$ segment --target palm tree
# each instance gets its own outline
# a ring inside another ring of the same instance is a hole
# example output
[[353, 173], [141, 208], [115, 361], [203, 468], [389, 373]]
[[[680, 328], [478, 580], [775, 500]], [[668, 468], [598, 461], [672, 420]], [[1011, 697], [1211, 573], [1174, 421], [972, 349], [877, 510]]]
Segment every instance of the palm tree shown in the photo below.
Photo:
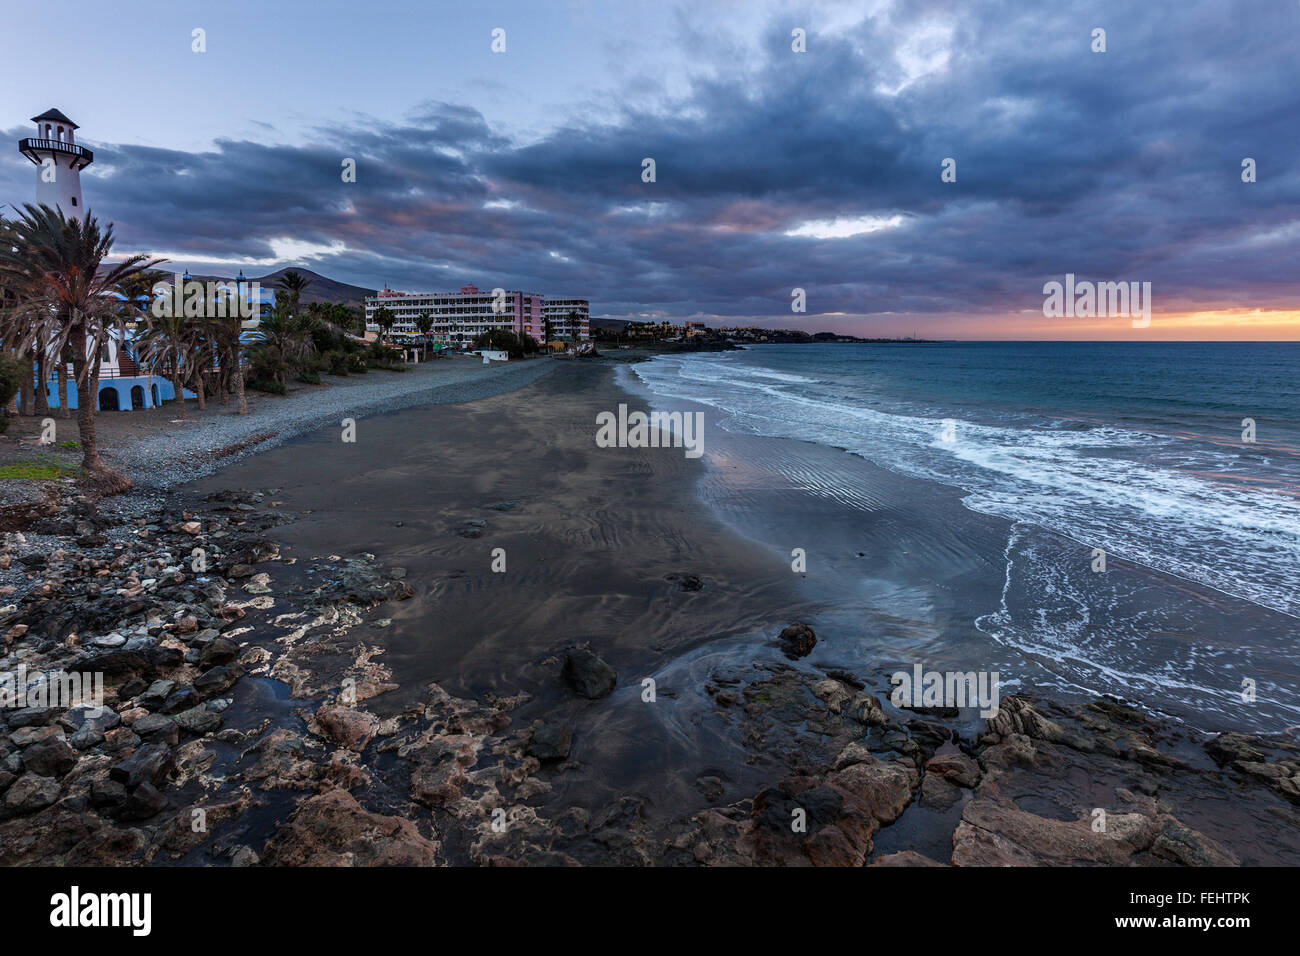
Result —
[[356, 310], [343, 303], [331, 303], [329, 307], [329, 321], [342, 330], [345, 334], [358, 335], [363, 335], [365, 330], [364, 318], [358, 315]]
[[191, 321], [181, 314], [154, 316], [141, 340], [141, 358], [152, 369], [169, 376], [172, 383], [181, 420], [187, 419], [184, 393], [184, 380], [193, 369], [194, 339]]
[[307, 315], [294, 315], [291, 311], [290, 300], [281, 300], [277, 297], [276, 305], [269, 315], [261, 319], [259, 326], [261, 340], [254, 348], [254, 357], [269, 360], [263, 364], [272, 369], [275, 379], [281, 384], [287, 384], [289, 370], [302, 371], [316, 351], [312, 336], [313, 319]]
[[34, 413], [41, 416], [47, 415], [49, 411], [47, 386], [48, 378], [48, 351], [43, 340], [39, 339], [34, 343], [32, 355], [32, 363], [34, 367], [36, 387], [35, 394]]
[[379, 330], [379, 337], [381, 344], [387, 336], [395, 323], [395, 315], [391, 310], [386, 307], [382, 307], [375, 311], [374, 318]]
[[[138, 340], [148, 326], [151, 318], [150, 309], [156, 287], [165, 282], [167, 275], [160, 271], [148, 269], [140, 270], [125, 277], [118, 284], [116, 291], [123, 299], [117, 316], [119, 341], [125, 348], [127, 324], [135, 325]], [[137, 346], [136, 357], [140, 354]]]
[[248, 415], [244, 377], [241, 334], [243, 330], [243, 318], [240, 314], [238, 296], [231, 292], [222, 315], [215, 315], [207, 324], [217, 350], [222, 377], [221, 398], [223, 405], [228, 403], [228, 396], [232, 391], [238, 400], [240, 415]]
[[301, 295], [310, 284], [310, 280], [301, 274], [293, 270], [287, 270], [276, 283], [278, 291], [283, 294], [288, 303], [289, 311], [292, 315], [297, 311]]
[[78, 428], [82, 454], [82, 467], [101, 492], [112, 493], [127, 490], [132, 482], [106, 465], [99, 457], [95, 424], [101, 350], [121, 303], [110, 294], [126, 276], [164, 261], [140, 255], [129, 256], [115, 265], [105, 265], [114, 243], [112, 224], [102, 230], [89, 210], [82, 219], [65, 217], [61, 211], [42, 205], [25, 204], [18, 218], [4, 222], [0, 241], [0, 283], [16, 289], [18, 302], [6, 311], [5, 319], [26, 324], [16, 336], [24, 351], [40, 338], [56, 354], [62, 355], [65, 347], [71, 346], [78, 401]]
[[238, 402], [240, 415], [248, 415], [242, 359], [242, 343], [240, 337], [243, 319], [236, 313], [216, 320], [216, 332], [222, 355], [222, 363], [227, 369], [227, 382], [232, 385]]
[[422, 336], [423, 347], [422, 358], [427, 359], [428, 347], [428, 337], [432, 329], [434, 322], [433, 318], [427, 311], [419, 314], [415, 320], [415, 324]]

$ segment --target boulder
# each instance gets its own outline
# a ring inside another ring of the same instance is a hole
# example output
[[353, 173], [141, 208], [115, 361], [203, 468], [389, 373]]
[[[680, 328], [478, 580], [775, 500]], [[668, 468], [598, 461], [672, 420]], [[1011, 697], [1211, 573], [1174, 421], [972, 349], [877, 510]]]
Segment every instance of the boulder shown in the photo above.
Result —
[[544, 762], [554, 761], [567, 759], [571, 749], [573, 734], [571, 727], [557, 721], [545, 721], [537, 726], [533, 731], [526, 748], [526, 753]]
[[352, 795], [344, 790], [335, 789], [306, 799], [267, 844], [262, 862], [269, 866], [430, 866], [438, 861], [438, 844], [422, 836], [413, 822], [401, 817], [381, 815], [364, 810]]
[[611, 693], [616, 685], [617, 675], [613, 668], [587, 648], [572, 648], [566, 652], [564, 664], [564, 675], [569, 684], [576, 693], [589, 699], [599, 699]]
[[814, 631], [810, 626], [801, 622], [794, 622], [782, 630], [778, 638], [783, 651], [789, 658], [794, 659], [805, 657], [812, 651], [817, 641]]
[[7, 815], [21, 815], [28, 814], [52, 805], [59, 798], [60, 790], [58, 782], [51, 777], [28, 773], [12, 784], [6, 792], [4, 805]]
[[314, 715], [317, 732], [326, 739], [337, 746], [358, 752], [364, 749], [378, 729], [379, 719], [372, 713], [352, 707], [336, 705], [322, 705]]
[[51, 738], [29, 746], [23, 753], [23, 764], [29, 772], [48, 777], [61, 777], [70, 771], [77, 761], [76, 751], [65, 741], [59, 738]]
[[110, 779], [121, 783], [130, 790], [145, 782], [156, 783], [162, 780], [171, 768], [172, 762], [168, 748], [161, 744], [149, 744], [139, 748], [128, 757], [111, 767], [109, 773]]

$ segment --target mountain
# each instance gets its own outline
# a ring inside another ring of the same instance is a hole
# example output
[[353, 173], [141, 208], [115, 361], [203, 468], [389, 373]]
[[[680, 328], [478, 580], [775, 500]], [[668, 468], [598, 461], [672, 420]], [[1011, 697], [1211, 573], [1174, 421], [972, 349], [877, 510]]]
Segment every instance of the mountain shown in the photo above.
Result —
[[[301, 267], [287, 267], [264, 276], [248, 276], [248, 281], [255, 281], [265, 288], [277, 288], [277, 282], [287, 271], [295, 271], [310, 281], [300, 300], [304, 305], [314, 302], [341, 302], [355, 308], [362, 308], [364, 296], [374, 295], [377, 291], [340, 282]], [[231, 276], [197, 275], [191, 277], [203, 281], [210, 280], [229, 280]]]

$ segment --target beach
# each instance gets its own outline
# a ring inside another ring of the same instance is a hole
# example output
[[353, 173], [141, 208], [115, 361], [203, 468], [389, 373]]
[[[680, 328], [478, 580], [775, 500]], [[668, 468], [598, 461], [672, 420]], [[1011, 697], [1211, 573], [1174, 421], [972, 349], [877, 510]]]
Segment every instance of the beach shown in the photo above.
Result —
[[[1011, 671], [997, 713], [892, 701], [890, 674], [913, 667], [995, 670], [970, 609], [997, 604], [1005, 584], [1006, 520], [963, 514], [958, 490], [853, 462], [857, 501], [817, 489], [851, 457], [815, 443], [717, 432], [718, 411], [704, 407], [708, 453], [696, 460], [679, 448], [597, 448], [597, 414], [656, 402], [630, 379], [625, 361], [522, 362], [508, 391], [357, 412], [353, 442], [335, 425], [291, 434], [177, 488], [161, 507], [154, 492], [97, 507], [105, 565], [73, 573], [50, 547], [65, 529], [45, 524], [8, 543], [6, 561], [28, 589], [4, 626], [26, 625], [8, 653], [108, 668], [110, 704], [121, 723], [83, 738], [93, 759], [70, 764], [61, 790], [9, 801], [0, 837], [16, 862], [102, 861], [163, 864], [906, 865], [1182, 865], [1294, 863], [1300, 856], [1296, 784], [1300, 751], [1289, 734], [1195, 727], [1114, 697], [1049, 692]], [[106, 787], [117, 755], [144, 744], [165, 746], [150, 792]], [[128, 561], [111, 568], [115, 545], [168, 557], [59, 617], [51, 612], [106, 577], [135, 574]], [[21, 833], [70, 823], [87, 830], [75, 840], [21, 843]], [[178, 560], [196, 545], [211, 550], [211, 564], [200, 574]], [[63, 736], [54, 713], [22, 718], [52, 731], [32, 746]], [[182, 832], [194, 808], [208, 809], [212, 832]], [[95, 651], [90, 634], [108, 629], [124, 637]], [[57, 557], [35, 566], [23, 559], [37, 544]]]

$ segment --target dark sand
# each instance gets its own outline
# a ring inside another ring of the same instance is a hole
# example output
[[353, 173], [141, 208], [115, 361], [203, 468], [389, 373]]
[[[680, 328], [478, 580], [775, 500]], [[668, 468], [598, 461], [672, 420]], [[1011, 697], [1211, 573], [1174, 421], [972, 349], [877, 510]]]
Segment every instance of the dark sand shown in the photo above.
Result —
[[[811, 683], [829, 674], [854, 673], [895, 719], [921, 734], [978, 736], [982, 721], [964, 716], [944, 728], [890, 707], [887, 674], [904, 662], [982, 671], [992, 664], [1027, 691], [1035, 688], [973, 626], [971, 608], [996, 608], [1004, 578], [1005, 521], [978, 515], [963, 521], [958, 491], [927, 482], [902, 482], [855, 458], [798, 442], [766, 441], [763, 461], [709, 426], [709, 467], [675, 449], [599, 449], [595, 444], [597, 412], [647, 404], [617, 386], [610, 361], [568, 363], [523, 389], [464, 404], [424, 407], [358, 419], [356, 444], [342, 443], [337, 428], [314, 432], [187, 487], [194, 494], [229, 488], [262, 489], [293, 521], [274, 530], [287, 560], [269, 569], [276, 595], [310, 581], [311, 559], [372, 553], [383, 565], [406, 568], [415, 599], [382, 604], [366, 613], [368, 623], [391, 617], [390, 627], [355, 629], [350, 639], [379, 647], [398, 689], [366, 701], [367, 709], [386, 717], [422, 700], [430, 681], [464, 697], [532, 695], [509, 719], [517, 729], [539, 718], [560, 720], [574, 730], [570, 760], [542, 771], [546, 784], [527, 801], [550, 821], [575, 808], [598, 812], [629, 797], [646, 825], [660, 836], [700, 809], [738, 803], [835, 755], [835, 722], [786, 676], [758, 686], [765, 674], [794, 674]], [[1153, 728], [1197, 772], [1153, 777], [1131, 760], [1056, 748], [1036, 766], [978, 791], [986, 810], [1001, 786], [1026, 812], [1012, 826], [1050, 827], [1052, 820], [1086, 820], [1092, 806], [1117, 812], [1158, 790], [1185, 822], [1231, 847], [1246, 864], [1294, 860], [1294, 815], [1278, 795], [1258, 787], [1233, 799], [1199, 743]], [[952, 805], [915, 800], [896, 823], [877, 834], [876, 854], [916, 849], [943, 863], [952, 858], [964, 799]], [[560, 653], [585, 642], [618, 671], [618, 687], [603, 700], [574, 697], [561, 678]], [[781, 628], [799, 618], [816, 624], [820, 639], [811, 656], [790, 665], [775, 644]], [[844, 462], [863, 473], [847, 486], [872, 499], [855, 503], [807, 492]], [[408, 768], [369, 793], [377, 804], [399, 809]], [[811, 562], [807, 576], [791, 572], [789, 550], [807, 546]], [[462, 845], [469, 832], [461, 821], [440, 831], [450, 845]], [[599, 843], [589, 862], [617, 860], [617, 846]], [[703, 589], [686, 591], [670, 575], [699, 575]], [[379, 753], [366, 760], [381, 779], [392, 760]], [[755, 707], [723, 703], [744, 686]], [[490, 570], [496, 547], [506, 551], [506, 573]], [[642, 699], [646, 678], [656, 681], [656, 701]], [[967, 827], [967, 860], [1001, 861], [971, 850]], [[1203, 863], [1210, 857], [1174, 853], [1179, 862]], [[295, 609], [279, 599], [274, 613]]]
[[[705, 802], [694, 788], [695, 777], [735, 754], [728, 742], [695, 740], [691, 724], [696, 707], [674, 700], [676, 677], [665, 678], [664, 667], [706, 643], [745, 660], [752, 652], [779, 658], [773, 639], [784, 625], [812, 611], [786, 558], [743, 539], [717, 521], [693, 490], [705, 467], [676, 449], [602, 449], [595, 447], [596, 414], [637, 400], [614, 385], [609, 363], [573, 362], [524, 389], [465, 404], [424, 407], [358, 420], [356, 444], [341, 443], [338, 429], [326, 429], [230, 467], [187, 488], [200, 494], [223, 488], [278, 489], [272, 496], [295, 521], [275, 531], [287, 558], [373, 553], [382, 563], [406, 568], [416, 599], [373, 609], [367, 619], [392, 618], [391, 628], [361, 631], [359, 638], [379, 645], [400, 689], [368, 703], [377, 713], [393, 713], [421, 696], [430, 680], [461, 696], [532, 694], [537, 700], [517, 712], [517, 719], [558, 715], [575, 726], [575, 756], [586, 772], [561, 776], [550, 798], [558, 804], [595, 806], [629, 792], [649, 796], [671, 813]], [[574, 698], [563, 688], [556, 654], [585, 641], [618, 671], [619, 687], [609, 699], [592, 702]], [[682, 573], [700, 576], [704, 588], [689, 592], [667, 576]], [[653, 707], [640, 699], [644, 677], [658, 680], [658, 701]], [[490, 570], [495, 548], [506, 550], [506, 573]], [[294, 567], [274, 572], [276, 584], [295, 581]], [[512, 511], [492, 510], [491, 504], [515, 501]]]

